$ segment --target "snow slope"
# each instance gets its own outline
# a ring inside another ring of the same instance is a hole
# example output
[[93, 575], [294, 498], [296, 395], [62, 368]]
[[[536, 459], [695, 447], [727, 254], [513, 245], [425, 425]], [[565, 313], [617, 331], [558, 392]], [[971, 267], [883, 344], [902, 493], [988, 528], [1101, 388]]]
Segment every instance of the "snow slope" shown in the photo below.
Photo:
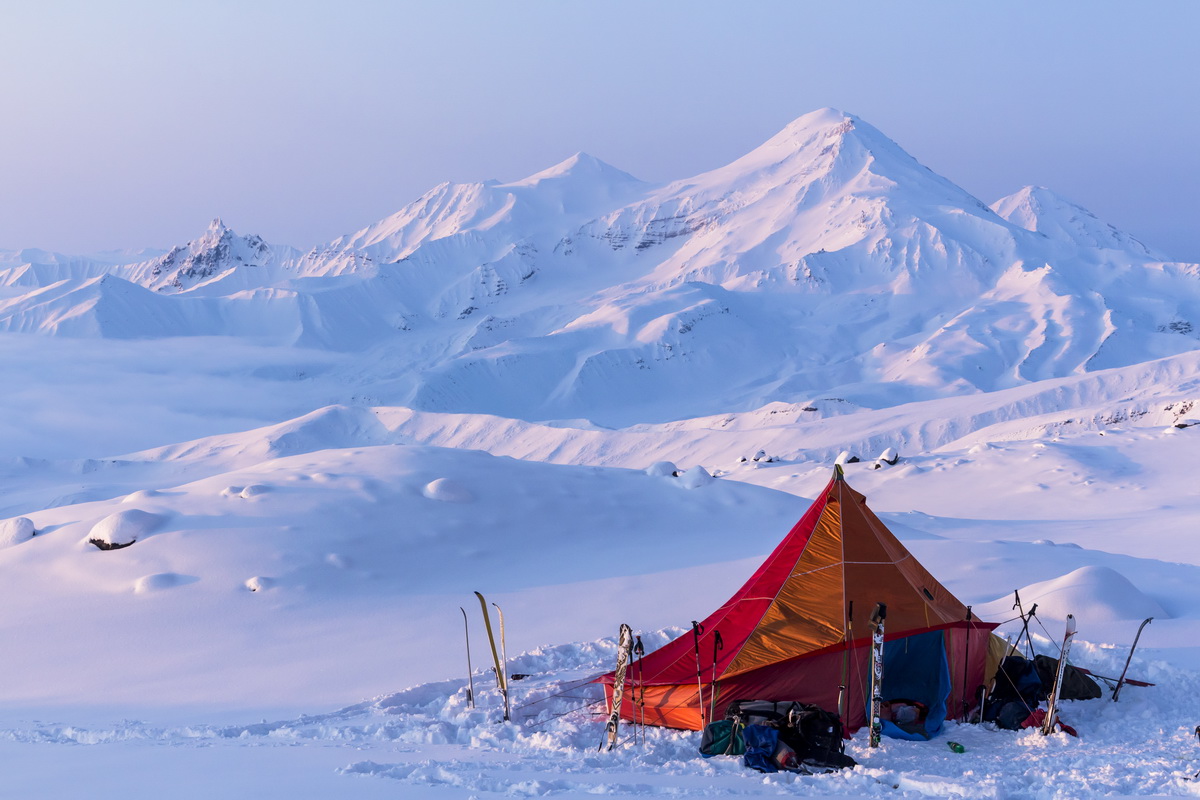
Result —
[[[0, 601], [8, 660], [0, 686], [0, 744], [10, 796], [154, 796], [405, 797], [793, 794], [920, 797], [1068, 797], [1200, 794], [1194, 699], [1200, 674], [1200, 497], [1193, 465], [1200, 435], [1200, 267], [1176, 263], [1045, 189], [1027, 188], [991, 207], [926, 169], [866, 121], [828, 108], [801, 117], [752, 153], [696, 177], [651, 186], [582, 153], [521, 181], [440, 185], [391, 217], [303, 254], [214, 224], [200, 237], [171, 251], [71, 257], [31, 250], [0, 253]], [[963, 755], [935, 742], [849, 743], [860, 769], [829, 776], [757, 776], [728, 759], [696, 759], [696, 735], [661, 730], [602, 755], [590, 676], [612, 666], [617, 625], [628, 621], [653, 649], [730, 596], [807, 507], [840, 456], [850, 483], [944, 585], [1011, 636], [1013, 591], [1040, 608], [1033, 630], [1039, 652], [1052, 653], [1065, 614], [1080, 620], [1074, 660], [1104, 675], [1119, 673], [1140, 620], [1153, 615], [1129, 670], [1158, 685], [1063, 708], [1081, 739], [950, 725]], [[517, 716], [502, 725], [474, 590], [503, 607]], [[467, 709], [462, 607], [468, 614], [477, 709]]]
[[825, 109], [804, 115], [755, 150], [720, 168], [661, 186], [649, 185], [584, 153], [514, 183], [441, 184], [389, 218], [303, 254], [234, 233], [216, 219], [202, 237], [151, 260], [134, 263], [72, 262], [55, 256], [0, 269], [0, 330], [79, 337], [152, 338], [216, 335], [362, 354], [342, 379], [385, 403], [435, 411], [493, 413], [529, 420], [586, 418], [607, 426], [679, 419], [801, 401], [820, 391], [873, 409], [896, 402], [990, 391], [1195, 351], [1200, 332], [1200, 266], [1173, 263], [1047, 190], [1028, 188], [990, 207], [923, 166], [881, 132], [851, 114]]

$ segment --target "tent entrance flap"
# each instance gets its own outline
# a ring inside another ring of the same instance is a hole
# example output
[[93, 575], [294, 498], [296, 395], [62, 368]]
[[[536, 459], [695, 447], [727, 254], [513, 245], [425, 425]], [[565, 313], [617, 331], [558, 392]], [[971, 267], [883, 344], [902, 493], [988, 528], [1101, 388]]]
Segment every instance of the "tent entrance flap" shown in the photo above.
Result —
[[887, 642], [884, 646], [883, 694], [885, 702], [902, 701], [915, 701], [928, 709], [923, 723], [883, 720], [883, 733], [892, 738], [921, 741], [932, 738], [940, 733], [947, 714], [946, 702], [952, 687], [945, 642], [944, 631], [939, 630], [921, 633]]

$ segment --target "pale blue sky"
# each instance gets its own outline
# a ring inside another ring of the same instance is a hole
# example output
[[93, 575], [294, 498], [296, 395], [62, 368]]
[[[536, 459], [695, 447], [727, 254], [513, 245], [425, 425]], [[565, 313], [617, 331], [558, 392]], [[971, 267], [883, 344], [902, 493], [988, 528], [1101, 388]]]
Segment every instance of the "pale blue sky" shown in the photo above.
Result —
[[684, 177], [734, 159], [804, 112], [827, 105], [855, 113], [880, 128], [919, 159], [988, 203], [1028, 183], [1047, 185], [1177, 258], [1200, 261], [1200, 70], [1196, 50], [1200, 3], [1016, 2], [523, 2], [73, 2], [0, 0], [0, 248], [39, 247], [69, 252], [178, 244], [195, 237], [217, 214], [238, 231], [306, 248], [384, 217], [442, 180], [517, 179], [582, 149], [648, 181]]

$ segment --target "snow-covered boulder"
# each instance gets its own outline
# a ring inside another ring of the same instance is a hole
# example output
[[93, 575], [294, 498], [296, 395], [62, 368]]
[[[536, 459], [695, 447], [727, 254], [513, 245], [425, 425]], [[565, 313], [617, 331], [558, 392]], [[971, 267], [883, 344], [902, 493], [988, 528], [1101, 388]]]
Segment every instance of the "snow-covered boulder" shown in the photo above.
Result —
[[684, 487], [690, 489], [697, 489], [710, 483], [714, 480], [712, 476], [704, 467], [697, 465], [687, 470], [681, 477], [681, 481]]
[[162, 524], [165, 518], [160, 515], [146, 512], [136, 508], [112, 514], [95, 524], [91, 529], [86, 541], [102, 550], [112, 550], [129, 546]]
[[474, 498], [471, 492], [463, 485], [453, 480], [446, 478], [439, 478], [430, 482], [423, 488], [422, 493], [426, 498], [445, 502], [460, 503], [467, 503], [472, 502]]
[[0, 521], [0, 548], [10, 547], [33, 538], [35, 531], [34, 523], [26, 517], [16, 517]]
[[673, 463], [669, 461], [660, 461], [653, 464], [644, 471], [647, 475], [659, 477], [675, 477], [680, 474], [677, 466]]
[[892, 466], [898, 463], [900, 457], [895, 449], [889, 447], [882, 452], [875, 461], [874, 469], [879, 469], [888, 466]]
[[243, 488], [239, 494], [240, 498], [247, 499], [267, 493], [269, 491], [269, 487], [261, 484], [252, 484]]
[[849, 451], [841, 451], [835, 460], [835, 464], [843, 466], [848, 464], [859, 463], [860, 459]]

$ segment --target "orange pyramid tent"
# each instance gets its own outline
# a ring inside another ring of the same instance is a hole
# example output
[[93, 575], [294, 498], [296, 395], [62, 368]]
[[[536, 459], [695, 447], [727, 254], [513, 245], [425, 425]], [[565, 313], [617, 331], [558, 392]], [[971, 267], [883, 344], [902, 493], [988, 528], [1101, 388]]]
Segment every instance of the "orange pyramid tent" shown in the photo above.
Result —
[[[944, 719], [962, 716], [983, 682], [989, 634], [997, 625], [968, 618], [968, 609], [927, 572], [866, 505], [865, 497], [848, 486], [838, 465], [831, 480], [804, 515], [742, 588], [695, 629], [685, 634], [642, 658], [626, 672], [627, 690], [621, 713], [624, 719], [675, 728], [699, 730], [711, 719], [723, 719], [727, 705], [736, 700], [800, 701], [841, 713], [846, 730], [853, 731], [866, 724], [871, 630], [867, 618], [878, 602], [887, 604], [883, 689], [884, 699], [914, 699], [930, 707], [926, 728], [935, 734]], [[614, 674], [601, 676], [611, 706]]]

